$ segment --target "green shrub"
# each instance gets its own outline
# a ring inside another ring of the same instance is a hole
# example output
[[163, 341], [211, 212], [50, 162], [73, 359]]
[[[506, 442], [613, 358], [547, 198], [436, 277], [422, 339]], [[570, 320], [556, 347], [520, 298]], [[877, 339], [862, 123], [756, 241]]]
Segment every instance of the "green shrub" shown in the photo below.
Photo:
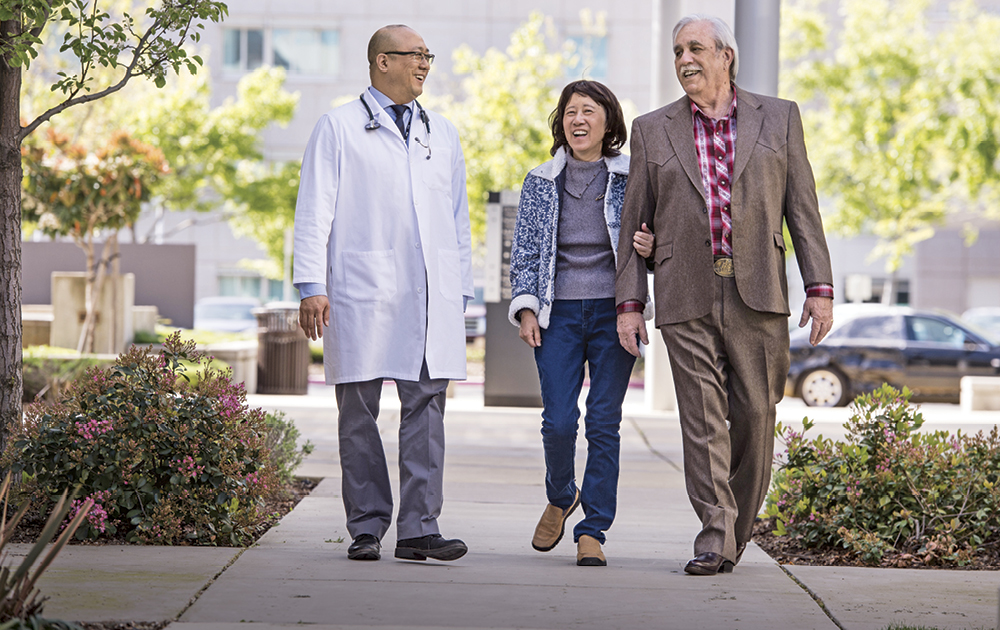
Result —
[[83, 378], [73, 383], [63, 401], [48, 407], [33, 405], [27, 409], [25, 425], [12, 428], [3, 464], [22, 475], [22, 492], [34, 499], [48, 503], [68, 488], [95, 505], [76, 537], [124, 536], [128, 541], [162, 544], [192, 543], [240, 545], [251, 539], [254, 527], [261, 522], [264, 497], [277, 490], [276, 469], [267, 447], [268, 428], [263, 411], [246, 407], [244, 384], [232, 384], [227, 375], [209, 366], [197, 382], [191, 383], [181, 369], [185, 360], [200, 365], [204, 359], [191, 342], [182, 342], [177, 334], [169, 336], [158, 356], [136, 347], [121, 355], [109, 370], [90, 369]]
[[273, 469], [279, 482], [287, 484], [292, 481], [294, 471], [301, 463], [304, 457], [313, 451], [313, 445], [307, 440], [300, 449], [297, 444], [300, 433], [291, 420], [286, 420], [284, 412], [274, 411], [266, 414], [265, 421], [267, 432], [266, 446], [269, 451]]
[[870, 394], [859, 396], [852, 405], [852, 414], [846, 425], [846, 443], [822, 438], [807, 439], [802, 435], [814, 425], [806, 417], [802, 434], [778, 424], [775, 432], [787, 447], [767, 500], [767, 515], [776, 517], [775, 535], [792, 535], [807, 547], [840, 545], [868, 564], [878, 564], [889, 553], [911, 554], [925, 564], [969, 564], [980, 545], [1000, 543], [1000, 492], [996, 486], [1000, 468], [1000, 439], [996, 426], [989, 435], [950, 434], [945, 431], [918, 433], [924, 419], [909, 402], [910, 393], [905, 387], [902, 393], [886, 385]]

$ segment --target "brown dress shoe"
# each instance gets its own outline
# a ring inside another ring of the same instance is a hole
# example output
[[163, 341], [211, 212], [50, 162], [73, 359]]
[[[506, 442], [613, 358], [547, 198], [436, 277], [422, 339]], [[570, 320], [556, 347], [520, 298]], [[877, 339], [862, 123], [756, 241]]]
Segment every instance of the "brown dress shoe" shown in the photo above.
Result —
[[535, 529], [531, 547], [542, 552], [550, 551], [559, 543], [564, 534], [565, 521], [580, 504], [580, 493], [577, 489], [572, 505], [564, 509], [551, 504], [547, 505], [543, 514]]
[[594, 538], [588, 535], [581, 535], [578, 540], [577, 566], [607, 566], [606, 559], [602, 551], [600, 542]]
[[686, 573], [694, 575], [715, 575], [718, 573], [732, 573], [734, 566], [733, 562], [726, 560], [719, 554], [712, 552], [705, 552], [698, 555], [687, 563], [684, 569]]

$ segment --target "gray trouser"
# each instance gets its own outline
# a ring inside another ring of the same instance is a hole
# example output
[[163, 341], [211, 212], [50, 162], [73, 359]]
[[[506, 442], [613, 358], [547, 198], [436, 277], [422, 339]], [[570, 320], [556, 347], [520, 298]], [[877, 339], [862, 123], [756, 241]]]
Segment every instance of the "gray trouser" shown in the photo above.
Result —
[[[430, 379], [425, 361], [418, 381], [396, 381], [401, 407], [399, 439], [400, 504], [397, 519], [397, 540], [439, 533], [437, 522], [443, 500], [444, 429], [443, 419], [448, 381], [444, 379]], [[347, 529], [353, 539], [362, 534], [373, 534], [381, 540], [391, 524], [393, 503], [386, 459], [377, 424], [383, 379], [379, 378], [372, 381], [338, 384], [335, 388], [339, 412], [338, 423], [343, 497], [347, 518]]]

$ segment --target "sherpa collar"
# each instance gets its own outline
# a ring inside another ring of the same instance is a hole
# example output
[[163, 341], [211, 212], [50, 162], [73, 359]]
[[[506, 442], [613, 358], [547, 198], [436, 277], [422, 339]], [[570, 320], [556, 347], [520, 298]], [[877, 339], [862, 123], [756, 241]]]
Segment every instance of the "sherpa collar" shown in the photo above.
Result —
[[[534, 175], [541, 178], [552, 181], [564, 170], [567, 161], [566, 154], [566, 146], [559, 148], [553, 158], [532, 170], [530, 174]], [[629, 167], [629, 157], [623, 153], [613, 158], [603, 157], [603, 158], [610, 174], [628, 175]]]

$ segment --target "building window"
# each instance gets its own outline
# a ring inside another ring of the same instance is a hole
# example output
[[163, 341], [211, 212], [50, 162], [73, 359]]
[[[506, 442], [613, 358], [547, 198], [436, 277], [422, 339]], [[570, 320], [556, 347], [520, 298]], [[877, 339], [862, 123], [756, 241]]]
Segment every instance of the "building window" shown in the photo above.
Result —
[[273, 29], [272, 34], [272, 44], [274, 65], [286, 68], [289, 74], [335, 76], [339, 71], [339, 32], [334, 30], [288, 29]]
[[218, 278], [219, 296], [225, 296], [262, 298], [262, 278], [259, 276], [241, 274], [237, 272], [230, 275], [219, 274]]
[[319, 29], [282, 29], [225, 29], [223, 33], [223, 69], [228, 72], [247, 72], [264, 65], [280, 66], [286, 69], [289, 75], [336, 76], [339, 72], [339, 31]]
[[[879, 278], [870, 276], [866, 274], [850, 274], [846, 276], [843, 289], [845, 301], [856, 303], [880, 303], [900, 305], [910, 305], [910, 285], [909, 280], [903, 279]], [[885, 294], [891, 291], [890, 296]]]
[[607, 78], [607, 40], [605, 36], [587, 34], [587, 35], [570, 36], [566, 39], [574, 44], [573, 63], [567, 70], [567, 79], [572, 80], [586, 79], [603, 80]]
[[[281, 280], [273, 280], [269, 279], [267, 282], [267, 301], [282, 301], [284, 298], [284, 282]], [[291, 296], [293, 300], [298, 300], [298, 291], [293, 288]]]
[[263, 65], [264, 57], [264, 31], [259, 29], [224, 29], [224, 38], [223, 63], [225, 71], [246, 71], [253, 70]]

